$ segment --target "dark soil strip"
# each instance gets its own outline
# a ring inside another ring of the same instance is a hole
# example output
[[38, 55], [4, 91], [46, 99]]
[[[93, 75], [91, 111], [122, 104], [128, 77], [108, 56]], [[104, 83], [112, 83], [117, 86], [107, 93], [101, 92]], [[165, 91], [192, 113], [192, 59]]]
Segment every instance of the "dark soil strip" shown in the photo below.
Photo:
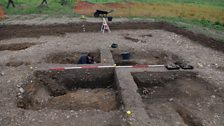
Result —
[[141, 35], [141, 37], [152, 37], [152, 35], [150, 34], [146, 35]]
[[6, 66], [13, 67], [17, 67], [23, 65], [30, 65], [31, 63], [30, 62], [16, 61], [11, 61], [7, 63], [6, 62]]
[[[45, 25], [38, 26], [38, 25], [33, 26], [23, 25], [1, 25], [0, 28], [0, 40], [13, 38], [18, 37], [39, 37], [42, 35], [62, 35], [66, 33], [67, 32], [82, 32], [82, 25], [85, 24], [86, 30], [86, 32], [99, 32], [99, 28], [101, 27], [101, 23], [91, 23], [85, 22], [87, 23], [81, 23], [65, 24]], [[191, 31], [177, 27], [168, 23], [162, 22], [115, 22], [117, 23], [112, 23], [110, 24], [110, 28], [114, 30], [127, 29], [162, 29], [168, 31], [173, 32], [177, 34], [182, 35], [204, 46], [212, 48], [219, 51], [223, 51], [224, 53], [224, 44], [222, 41], [213, 39], [202, 34], [197, 34]]]
[[14, 43], [12, 44], [0, 44], [0, 51], [8, 50], [12, 51], [23, 50], [37, 44], [33, 43]]
[[134, 42], [139, 42], [140, 40], [130, 37], [126, 36], [124, 38], [128, 40], [130, 40]]

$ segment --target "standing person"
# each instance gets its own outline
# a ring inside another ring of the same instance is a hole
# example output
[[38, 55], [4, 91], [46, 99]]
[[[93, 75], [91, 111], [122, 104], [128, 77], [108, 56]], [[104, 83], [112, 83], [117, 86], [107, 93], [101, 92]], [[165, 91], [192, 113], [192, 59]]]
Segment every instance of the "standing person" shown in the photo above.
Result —
[[11, 3], [14, 9], [15, 7], [13, 0], [8, 0], [7, 9], [8, 9], [10, 5]]
[[39, 5], [43, 5], [45, 2], [46, 6], [48, 4], [47, 1], [47, 0], [42, 0], [41, 4]]

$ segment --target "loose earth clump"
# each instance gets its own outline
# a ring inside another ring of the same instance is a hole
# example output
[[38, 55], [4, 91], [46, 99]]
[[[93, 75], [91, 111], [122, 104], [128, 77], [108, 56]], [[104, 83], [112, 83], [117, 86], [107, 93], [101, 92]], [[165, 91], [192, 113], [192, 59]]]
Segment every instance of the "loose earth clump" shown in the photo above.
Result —
[[224, 93], [217, 88], [212, 85], [204, 80], [200, 78], [198, 78], [196, 73], [188, 72], [178, 72], [154, 72], [134, 73], [132, 74], [136, 83], [139, 89], [138, 90], [142, 98], [145, 105], [145, 109], [150, 117], [155, 119], [157, 118], [162, 120], [170, 124], [174, 124], [177, 122], [181, 122], [187, 125], [192, 126], [202, 126], [204, 121], [209, 121], [213, 120], [214, 115], [220, 113], [224, 112], [223, 104], [224, 106], [223, 96], [224, 98]]
[[5, 44], [0, 44], [0, 51], [8, 50], [11, 51], [23, 50], [28, 48], [34, 45], [36, 45], [36, 43], [31, 43], [25, 42], [27, 43], [19, 43]]
[[[43, 60], [48, 63], [64, 64], [77, 64], [79, 59], [81, 55], [86, 55], [89, 53], [87, 52], [81, 52], [83, 53], [79, 52], [57, 52], [47, 55], [45, 59]], [[94, 56], [94, 60], [96, 63], [100, 63], [100, 51], [98, 50], [99, 51], [91, 52], [90, 53]]]
[[28, 109], [38, 110], [44, 108], [58, 109], [67, 110], [89, 110], [98, 109], [104, 111], [110, 111], [118, 109], [119, 105], [117, 98], [118, 98], [116, 91], [116, 87], [113, 80], [113, 69], [106, 69], [100, 70], [92, 69], [88, 70], [87, 69], [83, 70], [68, 70], [59, 72], [55, 71], [35, 71], [33, 76], [31, 76], [27, 83], [20, 88], [25, 91], [18, 93], [20, 94], [17, 99], [17, 106], [21, 108]]
[[[143, 51], [139, 51], [127, 50], [123, 51], [118, 49], [113, 49], [115, 50], [111, 50], [113, 56], [114, 62], [115, 60], [116, 65], [122, 65], [120, 66], [129, 65], [156, 65], [172, 63], [182, 63], [185, 61], [176, 55], [169, 52], [168, 52], [161, 50], [157, 50]], [[126, 60], [122, 59], [122, 55], [120, 55], [124, 52], [129, 52], [130, 54], [130, 59]]]

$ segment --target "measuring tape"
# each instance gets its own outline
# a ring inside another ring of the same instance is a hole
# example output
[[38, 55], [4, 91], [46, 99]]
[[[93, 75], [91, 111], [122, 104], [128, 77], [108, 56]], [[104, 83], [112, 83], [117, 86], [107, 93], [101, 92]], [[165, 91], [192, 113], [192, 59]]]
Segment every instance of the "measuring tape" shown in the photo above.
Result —
[[166, 65], [139, 65], [125, 66], [118, 66], [114, 65], [110, 66], [95, 66], [87, 65], [89, 66], [84, 66], [70, 67], [58, 67], [48, 69], [50, 70], [62, 70], [77, 69], [90, 69], [105, 68], [142, 68], [157, 67], [163, 67]]

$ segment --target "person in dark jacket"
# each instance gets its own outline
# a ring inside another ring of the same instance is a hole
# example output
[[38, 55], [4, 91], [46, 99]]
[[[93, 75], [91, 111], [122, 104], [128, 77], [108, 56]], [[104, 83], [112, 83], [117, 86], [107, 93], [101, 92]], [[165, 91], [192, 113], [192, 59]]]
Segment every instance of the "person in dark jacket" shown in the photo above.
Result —
[[11, 3], [14, 9], [15, 7], [13, 0], [8, 0], [7, 9], [8, 9], [10, 5]]
[[96, 63], [94, 60], [94, 56], [92, 54], [88, 53], [87, 55], [82, 55], [79, 59], [78, 64], [92, 64]]
[[40, 5], [43, 5], [45, 2], [46, 6], [48, 4], [47, 1], [48, 0], [43, 0]]

